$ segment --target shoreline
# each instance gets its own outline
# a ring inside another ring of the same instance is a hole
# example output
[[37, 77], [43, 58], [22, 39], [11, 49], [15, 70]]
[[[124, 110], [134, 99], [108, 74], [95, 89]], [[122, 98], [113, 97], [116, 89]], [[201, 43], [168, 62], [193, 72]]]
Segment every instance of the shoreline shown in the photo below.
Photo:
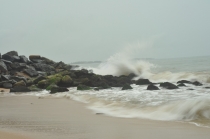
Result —
[[129, 138], [136, 139], [140, 137], [150, 139], [156, 138], [169, 139], [167, 138], [176, 139], [187, 138], [196, 139], [200, 138], [205, 139], [209, 138], [210, 134], [210, 128], [198, 127], [192, 124], [176, 122], [154, 121], [153, 120], [121, 118], [111, 117], [101, 114], [95, 114], [85, 107], [85, 104], [80, 103], [70, 99], [59, 98], [45, 97], [40, 99], [34, 96], [16, 96], [6, 97], [2, 96], [4, 97], [0, 97], [0, 111], [1, 109], [0, 118], [0, 131], [13, 131], [16, 133], [20, 133], [20, 135], [25, 135], [33, 139], [62, 139], [71, 138], [75, 139], [82, 138], [93, 139], [91, 138], [112, 139], [120, 139]]

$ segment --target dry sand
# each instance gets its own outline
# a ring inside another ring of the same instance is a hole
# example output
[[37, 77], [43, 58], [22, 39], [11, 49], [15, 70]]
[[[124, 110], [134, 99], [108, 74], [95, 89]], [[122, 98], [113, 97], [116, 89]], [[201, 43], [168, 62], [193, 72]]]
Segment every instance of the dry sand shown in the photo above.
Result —
[[[96, 114], [89, 110], [85, 108], [84, 104], [73, 101], [69, 99], [47, 98], [42, 98], [26, 96], [18, 96], [5, 97], [3, 95], [0, 99], [0, 131], [8, 131], [11, 133], [5, 132], [0, 132], [0, 139], [13, 139], [16, 135], [16, 139], [26, 139], [26, 137], [20, 136], [24, 134], [32, 139], [209, 139], [210, 135], [210, 129], [208, 128], [197, 127], [193, 125], [185, 123], [156, 121], [137, 119], [133, 119], [119, 118], [109, 117], [102, 114]], [[20, 135], [14, 134], [12, 133], [19, 133]]]

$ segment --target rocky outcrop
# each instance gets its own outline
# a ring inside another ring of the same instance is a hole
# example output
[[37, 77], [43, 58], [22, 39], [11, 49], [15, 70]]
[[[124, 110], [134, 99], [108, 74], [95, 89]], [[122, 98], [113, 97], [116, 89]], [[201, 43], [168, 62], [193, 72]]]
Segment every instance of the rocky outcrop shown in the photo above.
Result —
[[158, 90], [160, 89], [156, 86], [152, 84], [150, 84], [149, 86], [148, 84], [147, 90]]
[[140, 79], [136, 81], [136, 85], [148, 85], [152, 83], [153, 82], [151, 82], [147, 79]]
[[122, 89], [122, 90], [126, 90], [133, 89], [129, 84], [125, 84]]
[[178, 87], [177, 86], [173, 84], [168, 82], [163, 82], [165, 83], [160, 83], [160, 87], [162, 87], [168, 89], [178, 89]]
[[90, 90], [91, 88], [90, 87], [85, 85], [80, 84], [77, 86], [77, 90]]

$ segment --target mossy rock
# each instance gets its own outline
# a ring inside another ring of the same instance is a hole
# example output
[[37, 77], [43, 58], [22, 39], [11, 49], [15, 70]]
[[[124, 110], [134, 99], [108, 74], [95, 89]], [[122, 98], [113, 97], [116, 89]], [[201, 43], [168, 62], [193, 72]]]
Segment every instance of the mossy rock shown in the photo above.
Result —
[[52, 83], [47, 82], [49, 81], [47, 80], [42, 80], [38, 82], [38, 86], [39, 88], [44, 89]]
[[47, 81], [51, 84], [53, 83], [57, 84], [61, 81], [62, 77], [62, 75], [58, 74], [54, 74], [56, 75], [51, 75], [47, 77]]
[[14, 86], [26, 86], [26, 83], [22, 80], [20, 81], [15, 83]]
[[58, 86], [54, 83], [50, 84], [46, 89], [47, 90], [51, 90], [51, 88], [56, 87]]
[[126, 90], [133, 89], [129, 84], [125, 84], [122, 89], [122, 90]]
[[81, 84], [80, 84], [77, 86], [77, 90], [89, 90], [92, 89], [88, 86]]
[[41, 91], [43, 90], [39, 88], [35, 85], [30, 85], [32, 86], [28, 87], [29, 90], [34, 91]]
[[58, 92], [65, 92], [69, 91], [67, 88], [63, 87], [59, 87], [56, 85], [52, 86], [52, 88], [50, 90], [50, 94], [54, 94]]
[[72, 78], [68, 75], [64, 75], [61, 80], [62, 83], [65, 84], [72, 84], [73, 82]]

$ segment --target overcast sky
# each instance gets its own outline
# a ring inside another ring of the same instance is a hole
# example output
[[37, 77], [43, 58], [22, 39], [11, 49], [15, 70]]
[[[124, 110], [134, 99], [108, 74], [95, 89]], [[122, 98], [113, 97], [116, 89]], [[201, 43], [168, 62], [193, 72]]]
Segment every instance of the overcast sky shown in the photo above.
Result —
[[17, 50], [20, 55], [40, 54], [56, 61], [72, 62], [86, 60], [105, 60], [112, 55], [119, 52], [128, 50], [133, 51], [132, 57], [145, 58], [163, 58], [182, 57], [210, 55], [210, 0], [102, 0], [14, 0], [0, 0], [0, 50], [2, 54], [12, 50]]

